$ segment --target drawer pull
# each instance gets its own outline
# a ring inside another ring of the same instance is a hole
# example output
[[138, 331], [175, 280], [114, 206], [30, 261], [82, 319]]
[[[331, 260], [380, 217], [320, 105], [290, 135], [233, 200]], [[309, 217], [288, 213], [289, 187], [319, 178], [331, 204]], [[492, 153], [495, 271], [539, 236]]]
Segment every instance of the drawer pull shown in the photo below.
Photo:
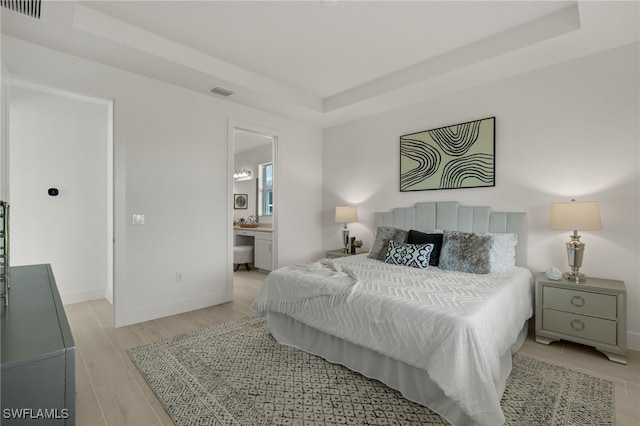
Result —
[[578, 319], [575, 319], [570, 322], [570, 326], [573, 330], [577, 332], [581, 332], [584, 331], [585, 327], [585, 325], [582, 321]]
[[577, 295], [576, 295], [571, 298], [570, 302], [573, 306], [578, 307], [582, 307], [584, 306], [586, 302], [585, 301], [581, 296]]

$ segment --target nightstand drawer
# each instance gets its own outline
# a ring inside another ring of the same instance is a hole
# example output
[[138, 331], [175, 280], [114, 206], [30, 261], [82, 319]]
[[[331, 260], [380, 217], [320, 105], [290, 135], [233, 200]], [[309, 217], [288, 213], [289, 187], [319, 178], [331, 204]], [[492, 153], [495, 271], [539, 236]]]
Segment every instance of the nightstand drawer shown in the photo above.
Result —
[[595, 341], [613, 345], [617, 344], [617, 324], [615, 320], [610, 320], [581, 315], [549, 309], [544, 309], [543, 318], [543, 329]]
[[564, 289], [548, 286], [543, 286], [543, 307], [586, 315], [613, 320], [617, 319], [617, 299], [615, 295], [609, 295], [569, 289]]

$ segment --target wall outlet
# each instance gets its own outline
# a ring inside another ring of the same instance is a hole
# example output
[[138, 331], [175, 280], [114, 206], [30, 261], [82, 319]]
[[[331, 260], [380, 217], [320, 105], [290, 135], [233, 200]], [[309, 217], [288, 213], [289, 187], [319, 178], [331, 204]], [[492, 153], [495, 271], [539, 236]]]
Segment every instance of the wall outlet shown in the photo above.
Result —
[[176, 275], [176, 282], [183, 282], [183, 273], [181, 272], [177, 272]]

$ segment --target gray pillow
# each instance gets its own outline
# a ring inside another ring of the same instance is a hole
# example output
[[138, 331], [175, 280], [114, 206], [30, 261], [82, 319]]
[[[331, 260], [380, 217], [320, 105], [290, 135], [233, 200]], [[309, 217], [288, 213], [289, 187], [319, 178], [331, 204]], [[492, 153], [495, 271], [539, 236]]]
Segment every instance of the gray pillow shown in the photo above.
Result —
[[378, 227], [376, 233], [376, 237], [367, 257], [384, 261], [388, 249], [389, 241], [393, 241], [399, 243], [406, 243], [408, 232], [401, 229], [390, 227]]
[[444, 231], [443, 244], [440, 256], [440, 269], [480, 274], [486, 274], [504, 271], [515, 264], [515, 246], [517, 242], [516, 234], [506, 233], [469, 233], [453, 231]]

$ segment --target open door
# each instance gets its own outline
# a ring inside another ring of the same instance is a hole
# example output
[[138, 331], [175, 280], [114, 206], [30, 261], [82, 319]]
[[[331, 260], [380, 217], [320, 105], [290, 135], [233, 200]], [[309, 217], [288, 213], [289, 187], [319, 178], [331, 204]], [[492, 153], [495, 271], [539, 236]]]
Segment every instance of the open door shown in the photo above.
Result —
[[[249, 123], [229, 121], [229, 198], [230, 202], [229, 215], [229, 274], [228, 284], [232, 287], [233, 273], [233, 250], [241, 223], [258, 222], [259, 229], [246, 228], [241, 237], [244, 244], [254, 244], [254, 266], [259, 269], [269, 271], [277, 268], [277, 217], [278, 213], [277, 154], [278, 131]], [[260, 232], [267, 230], [271, 232]]]

